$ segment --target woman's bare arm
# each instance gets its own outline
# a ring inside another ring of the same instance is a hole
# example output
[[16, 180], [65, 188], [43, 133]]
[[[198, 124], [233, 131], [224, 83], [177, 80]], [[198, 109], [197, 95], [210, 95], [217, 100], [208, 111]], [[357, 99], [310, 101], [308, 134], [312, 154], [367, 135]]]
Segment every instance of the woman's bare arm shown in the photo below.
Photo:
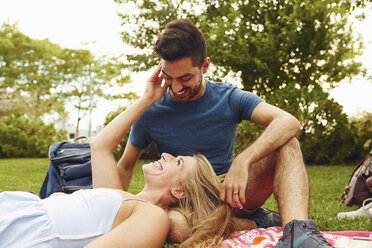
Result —
[[123, 188], [117, 168], [115, 160], [113, 156], [113, 152], [124, 136], [137, 119], [142, 115], [144, 111], [163, 96], [166, 91], [167, 86], [161, 86], [163, 78], [160, 74], [161, 67], [159, 66], [147, 82], [146, 88], [144, 93], [134, 104], [129, 107], [108, 124], [91, 142], [91, 157], [92, 167], [93, 187], [97, 188], [101, 187], [119, 189], [123, 190]]
[[166, 212], [162, 209], [156, 206], [144, 203], [147, 205], [142, 204], [134, 210], [126, 220], [114, 228], [109, 232], [90, 243], [84, 248], [134, 248], [132, 247], [141, 248], [161, 248], [165, 241], [169, 228], [170, 223]]

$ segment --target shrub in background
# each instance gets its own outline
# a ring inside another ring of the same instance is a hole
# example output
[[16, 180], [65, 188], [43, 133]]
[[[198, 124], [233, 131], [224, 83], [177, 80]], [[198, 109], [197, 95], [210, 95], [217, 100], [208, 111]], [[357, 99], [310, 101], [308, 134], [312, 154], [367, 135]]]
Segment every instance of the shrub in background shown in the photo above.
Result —
[[[367, 113], [362, 118], [355, 120], [348, 120], [345, 114], [333, 124], [331, 128], [327, 129], [332, 124], [320, 125], [316, 125], [312, 132], [304, 135], [304, 129], [301, 130], [297, 136], [300, 141], [303, 154], [306, 164], [335, 164], [354, 163], [368, 154], [372, 148], [372, 113]], [[243, 121], [238, 127], [235, 145], [235, 156], [241, 152], [251, 143], [257, 139], [264, 129], [265, 128], [248, 121]]]
[[47, 157], [49, 146], [54, 143], [66, 139], [66, 131], [64, 130], [56, 131], [56, 130], [53, 124], [46, 125], [43, 121], [33, 122], [23, 115], [17, 114], [19, 115], [11, 115], [6, 118], [5, 122], [0, 122], [0, 157], [3, 158], [28, 157]]

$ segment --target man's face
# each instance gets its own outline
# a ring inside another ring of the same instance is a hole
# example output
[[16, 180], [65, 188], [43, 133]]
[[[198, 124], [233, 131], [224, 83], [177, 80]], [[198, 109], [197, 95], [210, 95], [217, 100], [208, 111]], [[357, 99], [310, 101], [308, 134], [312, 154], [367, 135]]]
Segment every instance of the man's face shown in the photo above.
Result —
[[205, 91], [206, 85], [205, 81], [202, 75], [202, 68], [197, 67], [192, 65], [191, 57], [187, 57], [171, 62], [170, 61], [162, 60], [162, 72], [164, 75], [165, 84], [170, 86], [170, 94], [171, 98], [179, 102], [183, 103], [195, 100], [199, 98], [203, 95]]

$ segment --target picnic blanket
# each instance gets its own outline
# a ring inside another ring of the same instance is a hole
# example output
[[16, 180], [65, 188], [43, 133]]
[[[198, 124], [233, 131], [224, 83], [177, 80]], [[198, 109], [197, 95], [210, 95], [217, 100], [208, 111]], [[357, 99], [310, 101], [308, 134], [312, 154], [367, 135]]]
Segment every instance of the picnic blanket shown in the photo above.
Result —
[[[254, 230], [236, 232], [232, 234], [230, 239], [224, 240], [223, 243], [229, 248], [273, 248], [278, 241], [278, 239], [282, 237], [283, 231], [282, 227], [271, 227], [266, 229], [262, 228], [252, 229]], [[336, 232], [321, 232], [326, 239], [329, 243], [337, 248], [355, 248], [372, 248], [372, 232], [360, 231], [338, 231]]]

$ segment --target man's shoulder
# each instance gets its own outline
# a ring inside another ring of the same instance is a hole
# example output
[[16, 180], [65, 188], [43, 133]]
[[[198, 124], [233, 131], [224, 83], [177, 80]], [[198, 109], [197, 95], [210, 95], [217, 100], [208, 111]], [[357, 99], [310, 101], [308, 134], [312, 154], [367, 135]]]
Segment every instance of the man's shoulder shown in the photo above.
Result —
[[207, 80], [209, 86], [213, 89], [231, 89], [236, 88], [236, 87], [229, 83], [220, 82], [216, 82]]
[[211, 82], [210, 80], [208, 85], [210, 89], [211, 95], [216, 97], [217, 96], [221, 97], [221, 96], [229, 98], [239, 99], [242, 97], [251, 97], [252, 93], [247, 91], [245, 91], [230, 83], [216, 82]]
[[208, 81], [209, 92], [213, 94], [210, 95], [214, 96], [219, 95], [228, 95], [235, 91], [235, 89], [237, 89], [238, 88], [233, 85], [228, 83], [218, 82], [216, 82]]

